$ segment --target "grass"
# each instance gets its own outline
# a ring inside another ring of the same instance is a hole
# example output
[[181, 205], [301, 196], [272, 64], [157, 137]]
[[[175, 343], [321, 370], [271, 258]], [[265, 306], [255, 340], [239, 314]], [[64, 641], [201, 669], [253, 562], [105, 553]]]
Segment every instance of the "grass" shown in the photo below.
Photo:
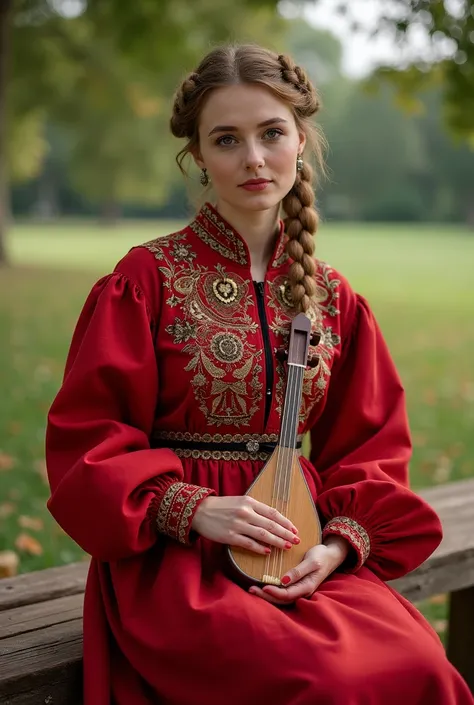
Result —
[[[112, 268], [131, 246], [179, 228], [179, 223], [155, 223], [126, 223], [115, 229], [101, 229], [93, 223], [42, 225], [20, 224], [12, 231], [9, 246], [14, 266], [0, 271], [0, 396], [0, 550], [11, 549], [19, 555], [21, 572], [78, 560], [83, 555], [53, 522], [44, 506], [48, 495], [43, 456], [45, 416], [59, 385], [72, 330], [85, 297], [94, 281]], [[350, 225], [324, 224], [318, 236], [318, 254], [345, 275], [356, 289], [370, 299], [407, 390], [409, 416], [415, 445], [411, 473], [413, 488], [474, 476], [474, 380], [472, 358], [474, 343], [474, 279], [471, 272], [474, 259], [474, 236], [458, 227]], [[428, 617], [442, 625], [445, 606], [442, 598], [425, 607]]]

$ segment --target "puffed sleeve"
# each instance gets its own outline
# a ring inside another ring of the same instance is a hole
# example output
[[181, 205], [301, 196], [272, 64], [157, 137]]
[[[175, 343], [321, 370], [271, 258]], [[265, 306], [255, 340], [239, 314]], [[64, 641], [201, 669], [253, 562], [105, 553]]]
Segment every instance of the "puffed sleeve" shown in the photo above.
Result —
[[324, 522], [323, 537], [334, 534], [346, 537], [353, 549], [345, 568], [349, 571], [355, 571], [364, 564], [383, 580], [391, 580], [406, 574], [422, 563], [436, 548], [442, 537], [441, 524], [435, 512], [422, 499], [409, 489], [408, 466], [411, 453], [411, 443], [406, 411], [404, 390], [378, 325], [365, 299], [353, 293], [349, 315], [351, 324], [345, 338], [341, 355], [333, 369], [325, 408], [320, 418], [311, 429], [311, 460], [322, 482], [322, 490], [317, 501], [319, 512]]
[[[214, 492], [209, 489], [184, 483], [181, 461], [170, 449], [151, 449], [149, 441], [158, 397], [159, 383], [153, 336], [159, 286], [154, 283], [153, 302], [148, 301], [142, 288], [123, 271], [115, 271], [99, 281], [92, 289], [78, 320], [69, 351], [63, 382], [49, 412], [46, 436], [46, 462], [51, 491], [48, 508], [61, 527], [88, 553], [100, 560], [117, 560], [148, 550], [163, 532], [186, 545], [197, 538], [191, 530], [192, 517], [201, 500]], [[134, 255], [129, 258], [136, 267], [143, 255]], [[155, 272], [148, 272], [148, 279], [152, 280]]]

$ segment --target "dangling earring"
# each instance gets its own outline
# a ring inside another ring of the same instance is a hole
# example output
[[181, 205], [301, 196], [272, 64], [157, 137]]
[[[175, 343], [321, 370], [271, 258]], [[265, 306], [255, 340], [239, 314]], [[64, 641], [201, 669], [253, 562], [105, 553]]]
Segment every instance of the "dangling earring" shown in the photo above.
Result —
[[296, 168], [297, 172], [301, 172], [302, 171], [304, 167], [304, 163], [303, 159], [301, 155], [298, 155], [296, 162]]
[[207, 170], [206, 168], [202, 168], [200, 176], [200, 182], [204, 187], [208, 185], [210, 181], [210, 180], [207, 174]]

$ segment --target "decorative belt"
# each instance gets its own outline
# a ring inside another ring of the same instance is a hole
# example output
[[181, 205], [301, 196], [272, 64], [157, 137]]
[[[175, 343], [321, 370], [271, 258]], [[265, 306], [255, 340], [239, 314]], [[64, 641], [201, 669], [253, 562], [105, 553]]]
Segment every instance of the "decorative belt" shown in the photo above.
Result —
[[[159, 431], [152, 435], [152, 447], [163, 447], [172, 449], [179, 457], [200, 459], [233, 460], [243, 460], [254, 459], [267, 460], [277, 445], [279, 437], [277, 434], [202, 434], [183, 432]], [[302, 443], [302, 436], [297, 436], [297, 450], [301, 449]]]

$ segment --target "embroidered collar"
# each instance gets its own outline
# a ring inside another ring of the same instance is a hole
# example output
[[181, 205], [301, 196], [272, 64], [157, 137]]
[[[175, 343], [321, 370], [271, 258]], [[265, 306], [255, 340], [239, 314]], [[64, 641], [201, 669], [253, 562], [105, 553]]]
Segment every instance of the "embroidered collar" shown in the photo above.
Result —
[[[246, 267], [250, 267], [250, 256], [246, 242], [242, 237], [217, 211], [210, 203], [206, 203], [189, 226], [202, 241], [222, 256]], [[284, 231], [283, 222], [280, 220], [280, 231], [268, 269], [280, 267], [288, 258], [285, 249], [287, 237]]]

